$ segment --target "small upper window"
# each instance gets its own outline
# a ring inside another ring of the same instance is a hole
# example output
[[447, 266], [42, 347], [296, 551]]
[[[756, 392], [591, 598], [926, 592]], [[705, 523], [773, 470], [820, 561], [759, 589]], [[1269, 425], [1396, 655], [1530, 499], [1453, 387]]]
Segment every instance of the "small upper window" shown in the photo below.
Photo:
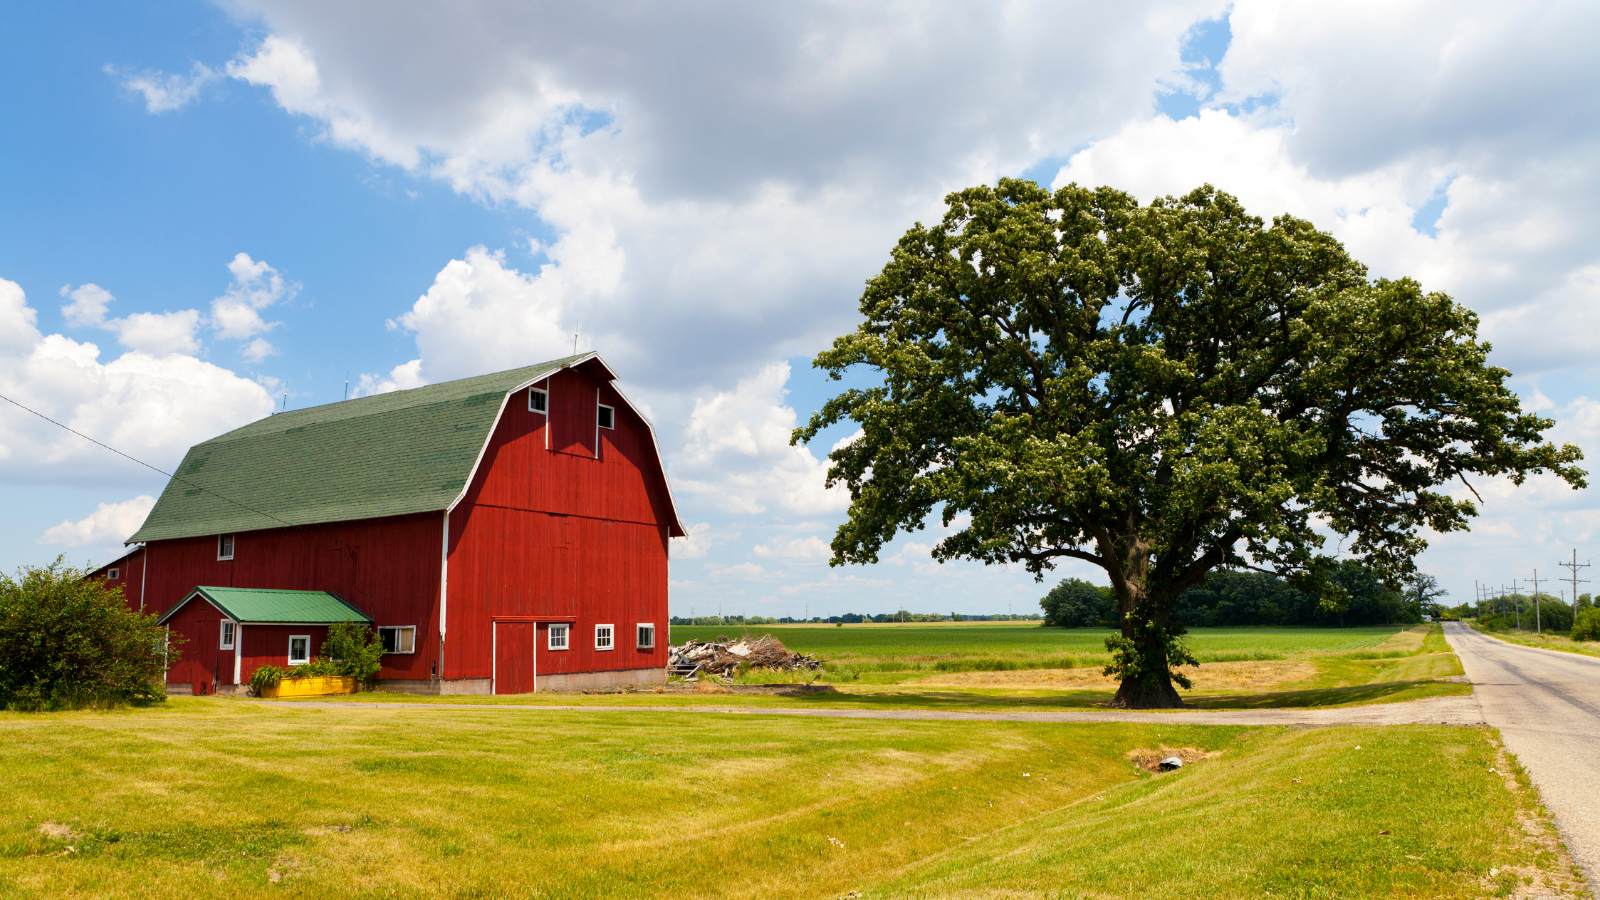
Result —
[[597, 415], [597, 423], [599, 427], [609, 429], [614, 429], [615, 425], [615, 412], [613, 407], [603, 404], [598, 404]]
[[415, 626], [380, 626], [378, 630], [382, 645], [384, 654], [411, 654], [415, 652]]
[[636, 644], [638, 649], [653, 649], [655, 646], [655, 625], [650, 623], [641, 623], [636, 626]]
[[112, 568], [107, 571], [106, 580], [118, 580], [120, 577], [120, 570], [117, 568]]
[[550, 624], [548, 629], [547, 646], [548, 650], [565, 650], [569, 648], [569, 640], [570, 626], [564, 623]]
[[223, 534], [218, 536], [217, 543], [217, 558], [219, 561], [226, 560], [232, 560], [234, 556], [235, 539], [233, 534]]
[[614, 626], [611, 624], [597, 624], [595, 627], [595, 646], [596, 650], [610, 650], [614, 649]]
[[222, 620], [220, 624], [219, 649], [228, 650], [233, 649], [235, 644], [235, 622], [228, 620]]
[[545, 414], [548, 410], [548, 390], [534, 387], [528, 389], [528, 408], [530, 412]]
[[303, 665], [309, 663], [311, 658], [311, 640], [309, 635], [291, 635], [288, 640], [288, 656], [287, 661], [290, 666]]

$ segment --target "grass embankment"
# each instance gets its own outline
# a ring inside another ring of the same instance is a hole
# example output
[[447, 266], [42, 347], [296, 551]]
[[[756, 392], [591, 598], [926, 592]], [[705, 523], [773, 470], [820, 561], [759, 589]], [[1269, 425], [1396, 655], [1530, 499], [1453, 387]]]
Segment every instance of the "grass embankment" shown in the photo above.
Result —
[[[0, 765], [7, 774], [6, 804], [0, 805], [0, 894], [34, 896], [521, 895], [837, 896], [843, 894], [997, 894], [1183, 897], [1267, 894], [1475, 896], [1528, 889], [1576, 890], [1529, 787], [1515, 779], [1489, 730], [1437, 727], [1262, 729], [1120, 724], [1064, 726], [990, 722], [908, 722], [449, 710], [399, 706], [326, 710], [215, 698], [178, 698], [159, 710], [0, 716]], [[1129, 751], [1187, 747], [1214, 754], [1174, 773], [1151, 775], [1129, 764]]]
[[1600, 642], [1585, 642], [1575, 641], [1563, 634], [1547, 632], [1540, 634], [1530, 631], [1507, 630], [1503, 631], [1486, 629], [1473, 620], [1471, 626], [1482, 634], [1512, 643], [1528, 646], [1595, 657], [1600, 657]]
[[[1096, 629], [1063, 630], [1013, 624], [965, 623], [956, 625], [757, 626], [749, 628], [675, 627], [672, 640], [772, 633], [795, 650], [819, 656], [826, 662], [822, 673], [748, 673], [739, 678], [745, 683], [816, 681], [834, 690], [805, 698], [805, 702], [850, 705], [1077, 707], [1105, 705], [1114, 693], [1115, 683], [1101, 672], [1109, 657], [1103, 646], [1108, 631]], [[1470, 693], [1469, 685], [1445, 680], [1463, 673], [1437, 625], [1354, 628], [1236, 628], [1194, 629], [1189, 639], [1201, 666], [1187, 670], [1196, 688], [1183, 694], [1187, 703], [1200, 708], [1245, 708], [1332, 706]]]

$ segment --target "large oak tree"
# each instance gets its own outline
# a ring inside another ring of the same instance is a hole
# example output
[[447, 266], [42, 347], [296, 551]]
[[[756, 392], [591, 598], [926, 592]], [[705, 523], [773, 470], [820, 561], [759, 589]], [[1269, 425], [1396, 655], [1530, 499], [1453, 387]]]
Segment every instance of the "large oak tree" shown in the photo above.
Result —
[[1582, 487], [1581, 452], [1544, 440], [1552, 421], [1524, 411], [1479, 338], [1475, 313], [1410, 279], [1372, 279], [1333, 237], [1290, 215], [1265, 223], [1210, 186], [1142, 206], [1123, 191], [1067, 186], [1051, 193], [1031, 181], [1007, 180], [951, 194], [942, 223], [908, 230], [861, 298], [862, 323], [814, 361], [837, 380], [853, 367], [867, 367], [871, 386], [842, 390], [794, 434], [798, 443], [838, 423], [858, 423], [861, 435], [830, 453], [829, 483], [848, 486], [852, 506], [832, 541], [833, 563], [871, 563], [898, 531], [919, 529], [937, 511], [947, 527], [965, 522], [935, 546], [935, 557], [1023, 564], [1037, 576], [1067, 558], [1104, 568], [1116, 595], [1122, 633], [1108, 641], [1121, 706], [1179, 706], [1180, 665], [1193, 663], [1171, 614], [1179, 594], [1217, 567], [1254, 567], [1311, 579], [1326, 566], [1325, 535], [1340, 535], [1343, 549], [1395, 582], [1407, 576], [1429, 533], [1463, 530], [1476, 512], [1472, 479], [1549, 472]]

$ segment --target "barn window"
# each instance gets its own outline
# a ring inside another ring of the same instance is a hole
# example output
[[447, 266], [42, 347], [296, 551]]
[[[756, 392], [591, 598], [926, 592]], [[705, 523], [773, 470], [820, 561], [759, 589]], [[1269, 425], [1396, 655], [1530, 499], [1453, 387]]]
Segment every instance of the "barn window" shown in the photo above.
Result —
[[651, 623], [639, 623], [636, 627], [636, 643], [638, 649], [653, 649], [655, 646], [655, 625]]
[[415, 626], [380, 626], [378, 630], [382, 645], [384, 654], [411, 654], [415, 652]]
[[217, 558], [220, 562], [234, 559], [234, 550], [235, 542], [234, 535], [230, 534], [223, 534], [218, 536], [217, 543]]
[[107, 571], [106, 580], [118, 580], [120, 577], [120, 570], [117, 568], [111, 568]]
[[595, 646], [596, 650], [610, 650], [614, 649], [614, 625], [610, 624], [597, 624], [595, 627]]
[[234, 649], [235, 643], [235, 622], [228, 620], [223, 620], [220, 622], [219, 649], [228, 650]]
[[544, 414], [548, 412], [548, 390], [543, 388], [531, 387], [528, 391], [528, 408], [530, 412]]
[[547, 646], [548, 650], [569, 650], [570, 625], [563, 623], [549, 625], [548, 629]]
[[600, 428], [610, 429], [614, 429], [615, 425], [615, 412], [613, 407], [603, 404], [598, 404], [597, 411], [597, 423]]
[[287, 660], [289, 666], [308, 664], [311, 658], [310, 635], [291, 635], [288, 640], [288, 651]]

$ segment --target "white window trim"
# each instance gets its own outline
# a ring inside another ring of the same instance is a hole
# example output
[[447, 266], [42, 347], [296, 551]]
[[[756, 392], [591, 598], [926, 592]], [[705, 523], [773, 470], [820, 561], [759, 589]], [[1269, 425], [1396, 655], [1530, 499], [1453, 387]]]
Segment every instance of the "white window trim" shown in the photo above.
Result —
[[380, 632], [380, 640], [383, 631], [403, 631], [409, 629], [411, 632], [411, 650], [404, 650], [384, 651], [382, 655], [414, 655], [416, 652], [416, 637], [417, 627], [413, 625], [389, 625], [385, 626], [378, 626], [377, 630]]
[[[616, 643], [615, 627], [614, 624], [604, 623], [597, 623], [595, 626], [595, 649], [598, 651], [610, 651], [615, 649]], [[610, 641], [608, 645], [602, 645], [601, 638], [602, 628], [609, 635]]]
[[[554, 651], [565, 651], [571, 648], [571, 625], [567, 623], [552, 623], [547, 630], [547, 650]], [[555, 643], [554, 639], [558, 629], [562, 635], [563, 641], [559, 646]]]
[[237, 625], [233, 620], [226, 619], [219, 621], [219, 649], [226, 650], [231, 650], [235, 648], [236, 640]]
[[[217, 561], [230, 561], [234, 559], [236, 547], [236, 537], [232, 534], [219, 534], [217, 537]], [[224, 538], [229, 538], [229, 543], [228, 552], [224, 556], [222, 548]]]
[[[295, 666], [308, 664], [312, 657], [311, 643], [309, 634], [303, 634], [301, 635], [290, 635], [288, 639], [288, 647], [287, 664], [290, 666]], [[304, 659], [297, 661], [293, 658], [292, 653], [294, 642], [298, 639], [304, 639], [306, 647], [306, 656]]]
[[[636, 623], [635, 631], [636, 639], [636, 649], [654, 649], [656, 646], [655, 638], [656, 632], [656, 627], [654, 623]], [[648, 627], [650, 635], [650, 643], [646, 644], [638, 643], [638, 638], [639, 630]]]
[[[528, 410], [533, 413], [541, 415], [548, 415], [549, 407], [549, 392], [547, 388], [531, 387], [528, 390]], [[544, 400], [544, 409], [536, 409], [534, 405], [534, 394], [542, 396]]]
[[118, 580], [120, 577], [120, 569], [115, 567], [109, 569], [106, 576], [107, 580]]
[[[615, 430], [616, 420], [616, 411], [614, 406], [602, 403], [597, 403], [596, 422], [598, 428], [604, 428], [608, 430]], [[611, 425], [606, 425], [600, 424], [600, 409], [610, 410], [610, 414]]]

